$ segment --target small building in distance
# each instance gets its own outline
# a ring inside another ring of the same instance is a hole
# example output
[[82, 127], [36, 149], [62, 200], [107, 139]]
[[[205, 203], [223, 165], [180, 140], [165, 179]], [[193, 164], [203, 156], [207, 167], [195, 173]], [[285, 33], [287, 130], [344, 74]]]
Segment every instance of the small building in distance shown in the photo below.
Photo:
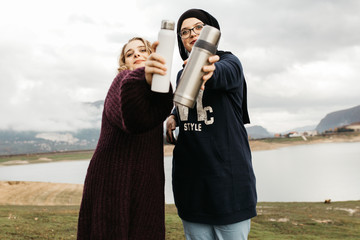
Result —
[[350, 130], [353, 130], [355, 132], [360, 132], [360, 122], [356, 122], [345, 126], [343, 127]]

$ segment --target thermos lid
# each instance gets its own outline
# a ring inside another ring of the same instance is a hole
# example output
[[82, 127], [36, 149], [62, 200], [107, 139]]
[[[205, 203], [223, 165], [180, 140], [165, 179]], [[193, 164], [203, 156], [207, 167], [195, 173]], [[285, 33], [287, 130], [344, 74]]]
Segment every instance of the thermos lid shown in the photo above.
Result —
[[162, 20], [161, 25], [161, 29], [163, 29], [174, 30], [175, 24], [175, 22], [170, 20]]
[[199, 39], [214, 45], [216, 46], [218, 45], [221, 34], [221, 32], [216, 28], [209, 25], [205, 25], [200, 34]]

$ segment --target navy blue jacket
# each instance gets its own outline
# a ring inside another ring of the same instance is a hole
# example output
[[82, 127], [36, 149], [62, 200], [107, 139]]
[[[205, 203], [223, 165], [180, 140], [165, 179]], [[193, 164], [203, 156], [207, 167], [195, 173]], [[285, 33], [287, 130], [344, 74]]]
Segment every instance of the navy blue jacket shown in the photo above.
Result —
[[[175, 203], [180, 217], [186, 221], [217, 225], [236, 223], [256, 216], [256, 205], [257, 201], [256, 188], [256, 183], [251, 160], [251, 153], [246, 130], [243, 124], [249, 122], [246, 106], [246, 85], [241, 64], [238, 58], [229, 52], [218, 52], [221, 61], [215, 63], [216, 69], [212, 77], [205, 85], [205, 90], [200, 92], [195, 107], [191, 109], [177, 104], [174, 113], [179, 127], [179, 136], [173, 154], [173, 167], [172, 178]], [[182, 70], [178, 73], [178, 81], [181, 74]]]

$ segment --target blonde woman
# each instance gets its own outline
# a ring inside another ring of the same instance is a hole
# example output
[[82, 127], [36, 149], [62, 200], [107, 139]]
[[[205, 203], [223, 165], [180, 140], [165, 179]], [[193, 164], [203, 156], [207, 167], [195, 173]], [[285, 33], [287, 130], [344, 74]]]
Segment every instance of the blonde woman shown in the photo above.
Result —
[[112, 84], [105, 99], [100, 138], [87, 172], [78, 223], [78, 239], [165, 239], [164, 214], [164, 178], [163, 155], [163, 122], [170, 113], [172, 106], [172, 90], [165, 94], [152, 92], [150, 88], [153, 73], [165, 74], [166, 70], [164, 59], [151, 50], [157, 46], [157, 42], [151, 46], [149, 42], [141, 38], [133, 38], [123, 47], [119, 61], [119, 72]]

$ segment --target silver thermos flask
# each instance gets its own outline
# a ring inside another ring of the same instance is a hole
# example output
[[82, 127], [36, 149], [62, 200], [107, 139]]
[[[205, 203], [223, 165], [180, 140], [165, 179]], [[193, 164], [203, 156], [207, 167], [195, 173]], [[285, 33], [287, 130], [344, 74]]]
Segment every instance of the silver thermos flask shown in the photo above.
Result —
[[208, 63], [208, 58], [216, 53], [218, 44], [220, 37], [221, 33], [217, 28], [207, 25], [205, 25], [200, 34], [191, 52], [186, 65], [179, 80], [178, 85], [174, 94], [174, 102], [188, 107], [193, 108], [200, 90], [201, 86], [203, 83], [202, 77], [204, 76], [205, 72], [202, 71], [203, 66]]

